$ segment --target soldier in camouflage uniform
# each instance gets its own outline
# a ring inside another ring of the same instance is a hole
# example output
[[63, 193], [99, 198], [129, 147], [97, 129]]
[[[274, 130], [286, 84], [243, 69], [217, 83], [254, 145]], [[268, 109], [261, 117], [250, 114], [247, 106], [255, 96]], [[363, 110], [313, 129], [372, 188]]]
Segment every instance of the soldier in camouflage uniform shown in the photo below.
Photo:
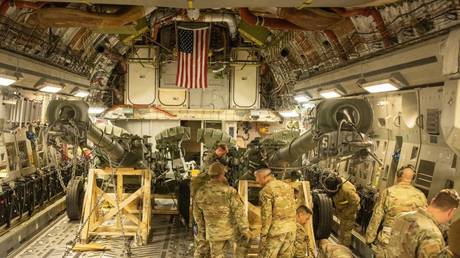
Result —
[[255, 171], [256, 181], [263, 187], [259, 193], [259, 198], [261, 205], [261, 224], [262, 222], [259, 250], [259, 257], [266, 258], [276, 258], [274, 257], [290, 258], [293, 256], [296, 226], [296, 207], [293, 188], [289, 185], [281, 181], [276, 180], [271, 174], [271, 170], [267, 168], [263, 168]]
[[319, 254], [319, 258], [354, 258], [352, 251], [350, 249], [343, 245], [332, 243], [330, 240], [326, 239], [321, 239], [319, 242], [320, 251]]
[[294, 258], [299, 258], [314, 257], [313, 249], [310, 246], [310, 240], [306, 232], [305, 226], [309, 221], [312, 215], [312, 210], [305, 206], [306, 205], [302, 205], [297, 208], [296, 213], [296, 218], [297, 222], [296, 229], [296, 237], [294, 247]]
[[[195, 206], [194, 200], [195, 200], [194, 196], [199, 189], [210, 180], [210, 176], [208, 174], [208, 168], [212, 163], [217, 162], [223, 163], [223, 160], [228, 150], [226, 144], [218, 144], [214, 152], [206, 157], [204, 161], [203, 160], [202, 172], [191, 180], [191, 195], [193, 202], [193, 206]], [[210, 249], [209, 245], [206, 240], [202, 236], [206, 233], [200, 232], [200, 228], [196, 231], [198, 231], [194, 241], [195, 247], [195, 258], [205, 258], [209, 257], [210, 253]]]
[[[427, 202], [425, 195], [418, 189], [411, 185], [413, 179], [415, 175], [414, 169], [410, 166], [400, 168], [397, 173], [397, 184], [386, 189], [381, 193], [374, 208], [373, 214], [366, 231], [366, 242], [376, 244], [373, 247], [377, 257], [383, 257], [383, 251], [389, 242], [391, 233], [391, 228], [396, 217], [402, 213], [416, 210], [418, 208], [426, 208]], [[381, 229], [377, 234], [380, 227]]]
[[396, 220], [393, 225], [391, 238], [390, 242], [385, 251], [388, 258], [398, 257], [406, 258], [413, 257], [447, 257], [442, 254], [445, 247], [445, 242], [438, 225], [447, 223], [452, 219], [460, 202], [460, 198], [457, 192], [452, 189], [444, 189], [437, 194], [426, 209], [419, 208], [415, 211], [402, 214]]
[[205, 232], [205, 234], [200, 236], [204, 238], [209, 242], [211, 258], [222, 258], [226, 256], [226, 249], [232, 246], [231, 243], [236, 243], [237, 247], [235, 257], [246, 257], [248, 247], [249, 239], [253, 237], [250, 231], [247, 218], [244, 213], [244, 207], [243, 202], [235, 189], [226, 184], [225, 171], [225, 167], [217, 161], [209, 166], [208, 174], [211, 177], [210, 181], [197, 191], [193, 211], [194, 217], [200, 232]]
[[347, 246], [351, 246], [352, 231], [360, 205], [360, 198], [358, 194], [354, 185], [347, 180], [338, 176], [332, 175], [326, 179], [326, 185], [328, 189], [329, 193], [332, 197], [335, 208], [335, 215], [339, 218], [340, 222], [339, 229], [339, 240], [343, 245]]

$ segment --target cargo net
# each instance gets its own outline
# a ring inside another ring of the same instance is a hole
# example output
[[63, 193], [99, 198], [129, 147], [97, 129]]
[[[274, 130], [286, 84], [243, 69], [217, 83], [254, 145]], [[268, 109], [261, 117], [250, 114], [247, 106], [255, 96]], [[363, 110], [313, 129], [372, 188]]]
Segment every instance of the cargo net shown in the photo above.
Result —
[[79, 53], [64, 45], [59, 36], [48, 33], [43, 29], [37, 28], [31, 28], [21, 24], [5, 16], [0, 16], [0, 48], [6, 50], [38, 60], [43, 62], [63, 69], [82, 76], [88, 77], [92, 69], [91, 62], [87, 62]]

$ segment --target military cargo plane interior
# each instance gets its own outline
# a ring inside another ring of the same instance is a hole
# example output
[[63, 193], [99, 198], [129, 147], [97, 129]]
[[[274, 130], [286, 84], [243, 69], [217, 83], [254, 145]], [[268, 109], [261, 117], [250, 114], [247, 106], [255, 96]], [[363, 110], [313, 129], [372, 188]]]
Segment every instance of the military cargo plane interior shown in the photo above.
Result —
[[130, 0], [0, 0], [0, 258], [56, 258], [99, 257], [199, 258], [250, 257], [274, 258], [421, 257], [460, 257], [460, 127], [460, 0]]

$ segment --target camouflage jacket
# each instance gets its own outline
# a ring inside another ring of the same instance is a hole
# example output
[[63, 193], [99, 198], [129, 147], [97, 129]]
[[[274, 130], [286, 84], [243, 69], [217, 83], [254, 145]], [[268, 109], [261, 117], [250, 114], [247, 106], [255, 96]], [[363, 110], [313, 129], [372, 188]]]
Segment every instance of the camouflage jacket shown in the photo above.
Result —
[[235, 189], [223, 183], [210, 181], [196, 193], [193, 210], [194, 217], [199, 229], [204, 229], [206, 240], [211, 241], [220, 241], [234, 239], [240, 235], [239, 233], [245, 232], [249, 230], [249, 227], [247, 217], [244, 213], [244, 206], [241, 198]]
[[298, 258], [313, 257], [313, 251], [310, 247], [310, 241], [304, 226], [298, 223], [296, 225], [296, 237], [294, 247], [294, 258]]
[[391, 239], [389, 245], [390, 248], [386, 248], [386, 256], [391, 258], [395, 257], [408, 258], [416, 257], [418, 258], [439, 257], [443, 257], [442, 251], [445, 247], [445, 243], [438, 224], [432, 216], [425, 209], [418, 208], [416, 211], [405, 213], [397, 217], [393, 225]]
[[413, 186], [408, 184], [403, 184], [399, 183], [384, 190], [381, 194], [374, 208], [373, 213], [366, 232], [366, 242], [370, 243], [374, 242], [377, 236], [377, 232], [381, 224], [383, 224], [383, 228], [379, 233], [378, 238], [381, 243], [388, 244], [392, 226], [396, 217], [400, 214], [404, 212], [414, 211], [418, 208], [425, 208], [427, 205], [427, 201], [425, 195], [419, 190]]
[[262, 224], [261, 233], [262, 240], [268, 236], [274, 236], [289, 232], [295, 233], [296, 229], [296, 207], [293, 188], [289, 185], [281, 181], [274, 179], [266, 184], [259, 193], [259, 199], [261, 203], [261, 220]]
[[354, 185], [348, 181], [342, 185], [337, 193], [333, 197], [334, 204], [336, 209], [336, 214], [341, 217], [347, 216], [352, 216], [356, 215], [356, 214], [359, 209], [360, 198], [358, 194]]

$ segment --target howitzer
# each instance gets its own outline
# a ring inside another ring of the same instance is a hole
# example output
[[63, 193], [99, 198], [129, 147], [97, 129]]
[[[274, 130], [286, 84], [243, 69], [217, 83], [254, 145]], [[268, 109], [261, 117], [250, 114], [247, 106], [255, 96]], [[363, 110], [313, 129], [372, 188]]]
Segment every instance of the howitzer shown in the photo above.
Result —
[[145, 162], [145, 154], [150, 152], [149, 145], [145, 139], [128, 133], [123, 129], [113, 126], [101, 128], [92, 123], [88, 115], [88, 105], [82, 101], [53, 100], [49, 103], [46, 116], [52, 130], [60, 134], [61, 139], [70, 144], [76, 144], [82, 146], [86, 146], [86, 140], [89, 140], [105, 154], [107, 161], [111, 164], [105, 164], [115, 167], [123, 167], [144, 168], [148, 165]]
[[[361, 151], [369, 148], [373, 145], [367, 138], [365, 134], [371, 128], [373, 117], [372, 109], [368, 102], [361, 98], [356, 98], [352, 99], [344, 99], [324, 100], [317, 105], [315, 122], [310, 130], [299, 136], [293, 134], [279, 133], [263, 139], [255, 145], [260, 149], [260, 156], [249, 158], [249, 163], [258, 163], [263, 162], [274, 170], [284, 170], [298, 166], [301, 157], [308, 152], [318, 148], [317, 156], [309, 162], [320, 160], [326, 157], [341, 157], [346, 158], [355, 155]], [[256, 168], [257, 164], [251, 167]]]

